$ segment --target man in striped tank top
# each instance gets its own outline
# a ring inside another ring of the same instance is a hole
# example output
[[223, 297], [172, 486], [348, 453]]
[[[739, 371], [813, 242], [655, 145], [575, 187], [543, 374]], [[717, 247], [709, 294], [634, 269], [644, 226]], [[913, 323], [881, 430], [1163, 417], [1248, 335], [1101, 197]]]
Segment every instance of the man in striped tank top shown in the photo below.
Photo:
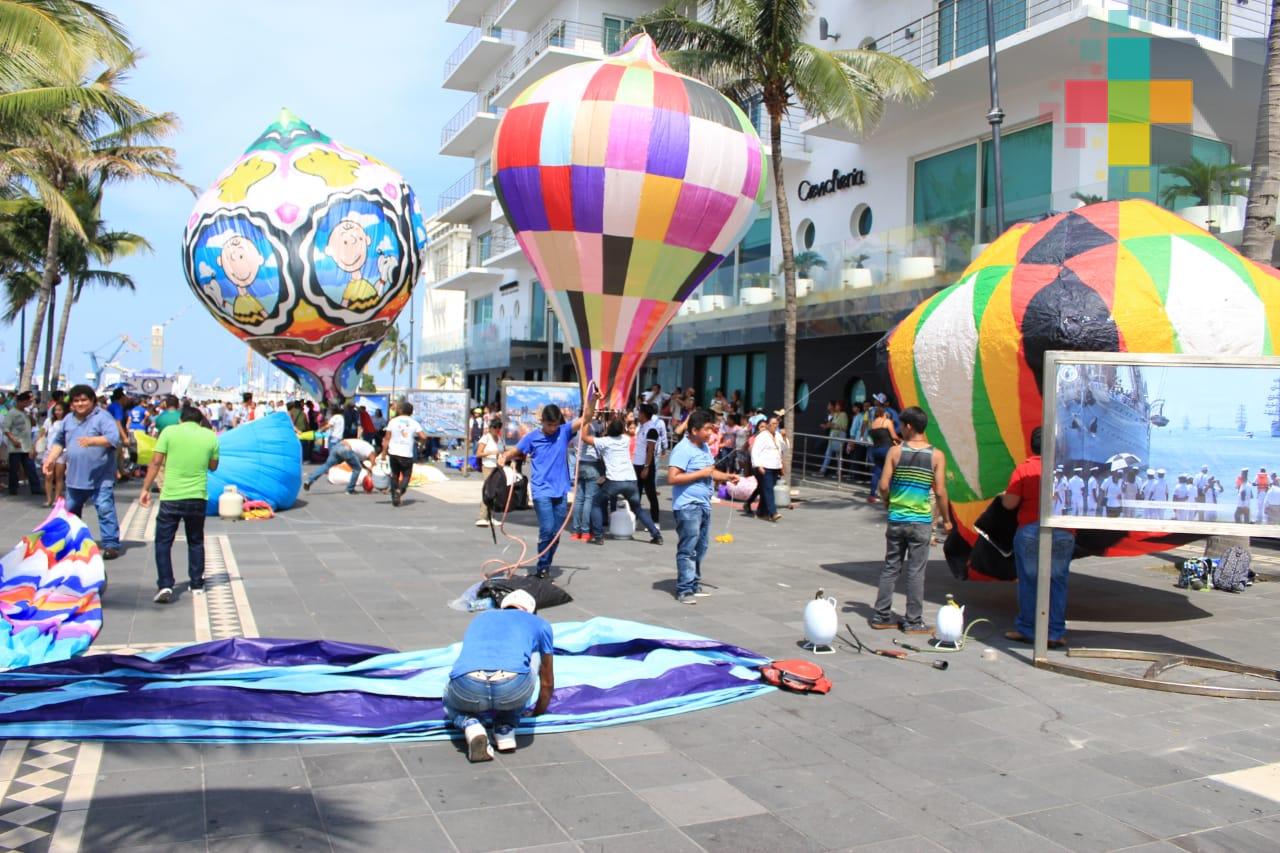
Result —
[[[929, 493], [934, 494], [948, 534], [952, 529], [945, 485], [945, 457], [943, 452], [930, 446], [925, 437], [928, 420], [926, 413], [918, 407], [908, 407], [900, 413], [903, 444], [890, 448], [879, 485], [880, 494], [888, 496], [888, 524], [886, 530], [886, 559], [881, 574], [871, 627], [878, 629], [900, 628], [904, 633], [923, 634], [931, 631], [923, 619], [924, 578], [929, 554], [933, 518]], [[899, 575], [906, 571], [906, 610], [901, 622], [895, 619], [892, 609], [892, 601]]]

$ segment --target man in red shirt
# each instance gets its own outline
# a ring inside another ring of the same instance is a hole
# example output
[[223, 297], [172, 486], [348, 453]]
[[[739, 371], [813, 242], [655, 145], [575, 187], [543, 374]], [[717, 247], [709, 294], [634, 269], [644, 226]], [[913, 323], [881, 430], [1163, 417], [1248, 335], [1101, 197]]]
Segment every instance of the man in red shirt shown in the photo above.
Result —
[[[1013, 548], [1018, 580], [1017, 596], [1018, 610], [1013, 629], [1005, 633], [1007, 639], [1031, 644], [1034, 634], [1039, 551], [1042, 429], [1038, 427], [1032, 431], [1030, 440], [1032, 455], [1016, 467], [1001, 501], [1005, 509], [1017, 511], [1017, 530], [1014, 537]], [[1061, 648], [1065, 646], [1068, 570], [1074, 553], [1075, 537], [1070, 530], [1054, 528], [1052, 532], [1050, 601], [1049, 606], [1049, 648]]]

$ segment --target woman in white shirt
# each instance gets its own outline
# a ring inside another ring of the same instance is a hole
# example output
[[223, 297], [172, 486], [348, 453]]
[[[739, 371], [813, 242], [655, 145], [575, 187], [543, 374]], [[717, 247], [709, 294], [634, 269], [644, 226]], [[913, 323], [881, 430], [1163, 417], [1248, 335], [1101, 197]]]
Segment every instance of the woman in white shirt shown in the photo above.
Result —
[[773, 488], [782, 474], [782, 465], [784, 441], [778, 434], [779, 419], [776, 415], [770, 417], [761, 431], [756, 436], [751, 448], [751, 464], [756, 474], [760, 488], [760, 502], [757, 512], [758, 518], [766, 518], [774, 522], [780, 521], [781, 517], [777, 512]]
[[[502, 433], [503, 422], [500, 417], [489, 420], [487, 432], [479, 438], [476, 448], [476, 455], [480, 461], [482, 474], [486, 480], [497, 466], [499, 457], [507, 450]], [[475, 526], [480, 527], [489, 527], [491, 523], [487, 509], [482, 500]]]

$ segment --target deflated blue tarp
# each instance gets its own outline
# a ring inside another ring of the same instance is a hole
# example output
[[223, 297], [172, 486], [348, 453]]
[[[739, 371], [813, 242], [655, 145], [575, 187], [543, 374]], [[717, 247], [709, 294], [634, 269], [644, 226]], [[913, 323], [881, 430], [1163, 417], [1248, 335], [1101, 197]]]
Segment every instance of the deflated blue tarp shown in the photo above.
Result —
[[286, 413], [277, 412], [222, 433], [219, 438], [219, 469], [208, 474], [208, 516], [217, 515], [219, 498], [226, 485], [235, 485], [245, 499], [266, 501], [274, 511], [289, 509], [295, 503], [302, 483], [302, 465], [300, 444], [290, 418]]
[[[445, 724], [441, 698], [460, 645], [412, 652], [395, 652], [381, 648], [333, 642], [235, 638], [143, 655], [99, 655], [0, 673], [0, 730], [5, 737], [125, 740], [278, 741], [321, 739], [441, 739], [451, 736]], [[556, 690], [547, 714], [522, 720], [520, 733], [568, 731], [649, 719], [726, 704], [774, 689], [760, 682], [757, 668], [768, 660], [748, 650], [674, 630], [604, 617], [554, 625]]]

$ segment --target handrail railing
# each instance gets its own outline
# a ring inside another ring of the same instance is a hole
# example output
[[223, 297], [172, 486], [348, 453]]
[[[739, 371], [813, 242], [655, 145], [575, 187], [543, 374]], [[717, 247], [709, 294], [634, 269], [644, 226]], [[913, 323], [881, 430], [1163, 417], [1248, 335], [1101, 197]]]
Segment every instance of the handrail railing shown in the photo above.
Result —
[[[441, 132], [441, 147], [446, 145], [468, 124], [481, 112], [480, 96], [476, 95], [469, 99], [466, 103], [446, 124]], [[483, 111], [497, 117], [501, 116], [504, 110], [496, 107], [490, 107]]]
[[506, 43], [515, 44], [519, 35], [518, 31], [504, 29], [496, 25], [492, 16], [485, 16], [481, 18], [479, 27], [472, 28], [450, 55], [446, 61], [444, 69], [443, 79], [447, 80], [479, 43], [482, 38], [487, 38]]
[[437, 214], [441, 213], [460, 201], [471, 193], [480, 190], [489, 191], [488, 186], [482, 187], [480, 178], [481, 170], [473, 167], [464, 176], [442, 192], [438, 197]]
[[529, 35], [525, 42], [499, 71], [496, 79], [495, 90], [500, 90], [507, 85], [546, 50], [556, 48], [576, 50], [594, 55], [603, 56], [603, 28], [563, 19], [551, 19]]

